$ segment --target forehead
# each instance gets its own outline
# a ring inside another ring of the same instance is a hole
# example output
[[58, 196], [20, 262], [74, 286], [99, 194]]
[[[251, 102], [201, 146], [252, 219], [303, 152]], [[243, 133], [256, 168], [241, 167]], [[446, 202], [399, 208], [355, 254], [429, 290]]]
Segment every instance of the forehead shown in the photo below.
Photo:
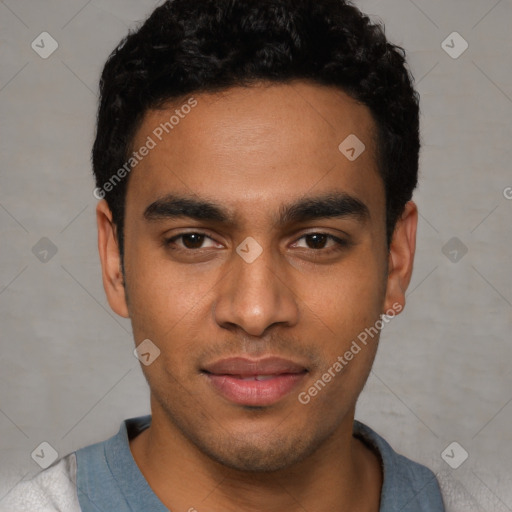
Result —
[[359, 198], [365, 203], [374, 202], [378, 208], [384, 201], [382, 184], [375, 158], [375, 125], [369, 109], [355, 101], [339, 89], [303, 82], [284, 84], [260, 84], [245, 88], [237, 87], [218, 93], [193, 94], [162, 109], [148, 111], [134, 139], [133, 147], [135, 151], [151, 141], [152, 148], [131, 173], [127, 199], [147, 203], [169, 193], [192, 194], [213, 199], [233, 208], [274, 200], [278, 203], [310, 193], [325, 193], [335, 188]]

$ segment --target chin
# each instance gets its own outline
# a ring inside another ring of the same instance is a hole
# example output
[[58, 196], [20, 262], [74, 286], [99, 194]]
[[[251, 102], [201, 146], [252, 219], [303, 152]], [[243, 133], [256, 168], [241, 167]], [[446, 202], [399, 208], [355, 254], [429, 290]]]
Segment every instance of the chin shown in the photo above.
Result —
[[226, 417], [214, 419], [205, 414], [194, 417], [172, 407], [175, 403], [167, 403], [162, 399], [163, 409], [169, 420], [196, 449], [211, 460], [227, 468], [241, 472], [264, 473], [276, 472], [290, 468], [311, 456], [334, 434], [341, 420], [336, 416], [332, 418], [326, 418], [322, 421], [291, 421], [293, 414], [286, 415], [282, 418], [265, 418], [267, 409], [258, 407], [245, 408], [252, 413], [241, 421], [226, 421]]
[[269, 439], [272, 433], [263, 438], [256, 439], [250, 439], [245, 436], [237, 438], [224, 431], [219, 439], [219, 432], [215, 438], [192, 440], [201, 451], [216, 462], [224, 466], [237, 471], [259, 473], [266, 473], [275, 472], [289, 468], [303, 460], [313, 453], [321, 445], [321, 440], [314, 440], [306, 441], [303, 435], [299, 437], [293, 436], [291, 432], [285, 439], [280, 436]]

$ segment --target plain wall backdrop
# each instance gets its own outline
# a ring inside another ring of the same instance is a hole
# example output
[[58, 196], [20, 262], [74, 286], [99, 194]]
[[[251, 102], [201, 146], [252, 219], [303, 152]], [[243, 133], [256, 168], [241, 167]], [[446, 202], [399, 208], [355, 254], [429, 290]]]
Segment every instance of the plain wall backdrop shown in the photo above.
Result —
[[[406, 310], [384, 329], [375, 366], [359, 402], [356, 417], [378, 431], [399, 452], [432, 468], [442, 483], [449, 512], [512, 511], [512, 347], [510, 342], [512, 322], [512, 175], [511, 166], [512, 70], [512, 2], [508, 0], [366, 0], [354, 2], [375, 20], [381, 20], [391, 41], [404, 47], [422, 100], [422, 142], [420, 187], [415, 195], [420, 211], [417, 257]], [[111, 312], [103, 291], [97, 247], [90, 151], [94, 133], [99, 73], [107, 57], [123, 36], [145, 18], [159, 2], [148, 0], [5, 0], [0, 3], [0, 413], [0, 499], [19, 481], [41, 470], [30, 455], [44, 441], [62, 455], [115, 434], [123, 419], [149, 413], [149, 391], [133, 351], [130, 323]], [[59, 47], [47, 58], [40, 57], [57, 43]]]

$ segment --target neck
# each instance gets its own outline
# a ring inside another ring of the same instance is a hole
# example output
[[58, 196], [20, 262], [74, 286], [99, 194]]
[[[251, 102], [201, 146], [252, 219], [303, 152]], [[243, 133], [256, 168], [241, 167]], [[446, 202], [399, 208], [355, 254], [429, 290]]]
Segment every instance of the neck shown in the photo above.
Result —
[[382, 484], [382, 478], [379, 459], [366, 445], [352, 436], [354, 409], [343, 421], [338, 430], [311, 455], [293, 466], [277, 471], [265, 473], [241, 471], [227, 467], [204, 454], [179, 431], [158, 409], [153, 408], [152, 422], [150, 427], [130, 441], [131, 452], [140, 470], [159, 499], [169, 510], [199, 511], [206, 509], [214, 511], [233, 512], [242, 510], [249, 512], [269, 512], [314, 510], [320, 512], [338, 510], [378, 511]]

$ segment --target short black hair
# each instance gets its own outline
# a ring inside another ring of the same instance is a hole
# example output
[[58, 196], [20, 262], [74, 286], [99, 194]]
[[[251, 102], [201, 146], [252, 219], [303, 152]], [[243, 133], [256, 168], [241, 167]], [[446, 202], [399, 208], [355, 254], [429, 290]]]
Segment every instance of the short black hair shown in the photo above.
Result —
[[377, 128], [377, 164], [386, 192], [386, 233], [389, 246], [396, 223], [417, 184], [420, 143], [419, 126], [419, 96], [413, 87], [413, 77], [408, 69], [403, 48], [387, 41], [382, 24], [373, 22], [347, 0], [168, 0], [158, 7], [138, 29], [129, 33], [108, 58], [101, 76], [96, 138], [93, 146], [92, 159], [96, 185], [107, 202], [112, 214], [122, 261], [125, 200], [129, 176], [108, 187], [103, 187], [129, 160], [134, 137], [146, 112], [192, 94], [221, 91], [238, 86], [248, 86], [261, 82], [287, 83], [297, 79], [337, 87], [370, 109]]

